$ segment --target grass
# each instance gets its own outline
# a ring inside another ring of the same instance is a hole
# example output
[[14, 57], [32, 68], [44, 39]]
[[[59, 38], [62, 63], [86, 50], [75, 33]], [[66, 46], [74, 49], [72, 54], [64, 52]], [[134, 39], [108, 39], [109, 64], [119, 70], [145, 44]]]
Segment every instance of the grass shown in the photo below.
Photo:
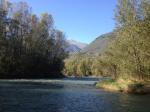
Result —
[[121, 89], [121, 87], [115, 80], [111, 79], [106, 79], [108, 80], [104, 80], [97, 83], [96, 86], [97, 88], [101, 88], [113, 91], [120, 91]]
[[134, 81], [128, 80], [118, 79], [120, 80], [106, 79], [108, 80], [104, 80], [97, 83], [96, 86], [97, 88], [101, 88], [109, 91], [118, 91], [128, 93], [134, 93], [141, 94], [150, 93], [150, 83], [146, 83]]

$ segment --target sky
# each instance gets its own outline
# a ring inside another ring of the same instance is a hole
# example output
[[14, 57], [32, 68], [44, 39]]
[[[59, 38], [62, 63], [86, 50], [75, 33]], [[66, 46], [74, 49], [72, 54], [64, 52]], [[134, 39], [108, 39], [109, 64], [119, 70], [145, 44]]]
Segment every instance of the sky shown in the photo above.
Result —
[[[55, 27], [60, 30], [63, 31], [67, 39], [75, 40], [78, 41], [86, 43], [90, 43], [91, 42], [96, 38], [101, 35], [112, 31], [113, 30], [115, 26], [114, 15], [114, 11], [116, 4], [116, 0], [23, 0], [21, 1], [26, 1], [32, 9], [35, 14], [39, 15], [42, 13], [47, 12], [53, 16], [55, 24]], [[20, 1], [22, 0], [11, 0], [9, 1], [14, 2]]]

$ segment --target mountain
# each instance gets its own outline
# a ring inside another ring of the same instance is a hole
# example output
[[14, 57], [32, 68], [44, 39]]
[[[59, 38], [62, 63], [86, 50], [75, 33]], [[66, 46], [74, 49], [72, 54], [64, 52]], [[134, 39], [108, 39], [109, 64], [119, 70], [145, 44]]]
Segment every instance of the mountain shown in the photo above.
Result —
[[75, 41], [76, 40], [67, 40], [68, 46], [66, 49], [66, 51], [70, 52], [71, 53], [77, 53], [84, 49], [88, 44], [83, 43]]
[[104, 34], [98, 37], [90, 44], [84, 48], [81, 52], [87, 54], [99, 54], [103, 53], [108, 46], [111, 41], [111, 39], [112, 41], [114, 37], [115, 37], [113, 32], [105, 34]]

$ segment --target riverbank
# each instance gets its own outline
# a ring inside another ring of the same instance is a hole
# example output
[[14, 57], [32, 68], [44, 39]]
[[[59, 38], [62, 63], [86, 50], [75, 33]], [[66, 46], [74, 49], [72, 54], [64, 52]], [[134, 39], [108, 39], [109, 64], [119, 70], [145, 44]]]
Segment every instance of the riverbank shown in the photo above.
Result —
[[35, 74], [27, 73], [29, 74], [21, 73], [23, 74], [19, 73], [21, 74], [10, 74], [12, 73], [8, 74], [0, 74], [0, 79], [11, 79], [9, 80], [13, 79], [11, 80], [16, 79], [60, 79], [65, 78], [67, 77], [63, 74], [59, 72], [52, 72], [50, 73]]
[[126, 93], [135, 94], [150, 94], [150, 82], [139, 82], [127, 80], [120, 80], [116, 81], [112, 79], [107, 79], [102, 81], [101, 81], [96, 84], [97, 89], [98, 88], [100, 88], [110, 91], [117, 91]]

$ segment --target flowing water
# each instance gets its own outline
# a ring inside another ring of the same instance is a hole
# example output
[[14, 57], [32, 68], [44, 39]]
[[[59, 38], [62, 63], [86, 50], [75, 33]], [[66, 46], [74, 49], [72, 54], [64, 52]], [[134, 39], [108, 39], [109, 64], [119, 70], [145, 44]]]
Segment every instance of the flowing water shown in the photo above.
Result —
[[135, 95], [131, 95], [119, 93], [108, 92], [98, 89], [94, 88], [94, 84], [98, 79], [89, 78], [77, 79], [72, 78], [72, 79], [50, 80], [0, 80], [0, 112], [150, 112], [150, 95], [145, 95], [141, 96]]

